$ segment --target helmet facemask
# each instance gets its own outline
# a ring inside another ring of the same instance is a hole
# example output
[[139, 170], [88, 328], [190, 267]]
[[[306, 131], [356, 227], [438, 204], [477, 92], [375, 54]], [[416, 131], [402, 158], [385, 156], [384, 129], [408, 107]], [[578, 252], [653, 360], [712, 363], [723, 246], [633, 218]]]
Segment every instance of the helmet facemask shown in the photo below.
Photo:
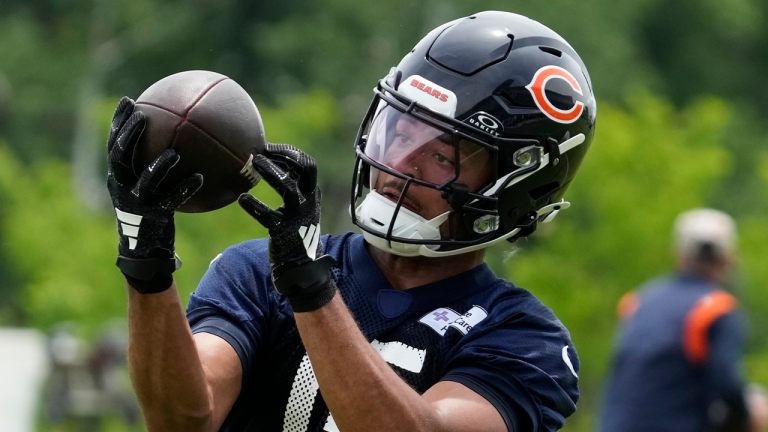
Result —
[[[382, 249], [403, 256], [425, 255], [430, 256], [452, 255], [479, 249], [498, 237], [499, 219], [497, 198], [489, 190], [498, 190], [498, 141], [521, 148], [536, 146], [537, 141], [502, 139], [408, 101], [382, 80], [355, 145], [357, 154], [352, 202], [354, 223], [362, 228], [369, 242]], [[529, 167], [521, 168], [520, 175], [537, 167], [538, 160], [532, 160]], [[369, 191], [362, 203], [357, 203], [367, 187]]]

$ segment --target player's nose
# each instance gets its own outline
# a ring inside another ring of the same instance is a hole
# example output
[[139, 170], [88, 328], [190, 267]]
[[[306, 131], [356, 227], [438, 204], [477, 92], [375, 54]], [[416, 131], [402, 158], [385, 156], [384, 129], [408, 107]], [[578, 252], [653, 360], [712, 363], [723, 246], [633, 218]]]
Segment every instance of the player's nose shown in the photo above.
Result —
[[420, 166], [419, 159], [415, 153], [415, 152], [407, 155], [399, 159], [393, 163], [392, 168], [401, 173], [414, 178], [419, 179], [423, 179], [423, 170]]

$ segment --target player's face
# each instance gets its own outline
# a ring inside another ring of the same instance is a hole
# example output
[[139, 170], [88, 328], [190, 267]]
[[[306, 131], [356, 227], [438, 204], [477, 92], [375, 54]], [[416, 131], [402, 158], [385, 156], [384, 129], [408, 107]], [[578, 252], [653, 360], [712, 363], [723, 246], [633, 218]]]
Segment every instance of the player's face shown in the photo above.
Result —
[[[460, 163], [460, 175], [456, 182], [466, 184], [473, 193], [489, 182], [490, 172], [490, 159], [487, 149], [467, 141], [460, 144], [460, 151], [458, 161], [451, 140], [451, 136], [407, 115], [402, 115], [395, 124], [393, 137], [384, 154], [380, 159], [385, 164], [395, 170], [407, 175], [439, 185], [450, 179], [456, 173], [456, 165]], [[440, 191], [411, 183], [402, 206], [429, 220], [450, 210], [449, 204], [441, 195]], [[378, 193], [395, 202], [399, 199], [405, 183], [403, 179], [380, 171], [375, 182], [375, 188]]]

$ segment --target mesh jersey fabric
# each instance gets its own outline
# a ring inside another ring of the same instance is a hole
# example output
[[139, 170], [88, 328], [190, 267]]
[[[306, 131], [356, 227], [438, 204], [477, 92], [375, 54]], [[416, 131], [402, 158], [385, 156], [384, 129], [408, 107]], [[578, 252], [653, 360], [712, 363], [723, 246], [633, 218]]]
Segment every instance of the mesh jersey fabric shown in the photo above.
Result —
[[740, 365], [743, 348], [743, 317], [738, 309], [718, 316], [704, 332], [709, 344], [708, 355], [701, 364], [694, 364], [686, 352], [686, 324], [699, 305], [713, 293], [720, 292], [718, 287], [702, 279], [676, 275], [652, 280], [638, 290], [639, 304], [634, 314], [626, 319], [619, 333], [612, 372], [606, 386], [599, 430], [603, 432], [636, 432], [653, 430], [659, 432], [687, 432], [711, 430], [710, 407], [714, 400], [726, 402], [735, 413], [746, 412], [742, 395], [744, 385]]
[[[362, 235], [349, 233], [339, 236], [323, 236], [324, 252], [334, 257], [339, 264], [333, 271], [333, 279], [362, 332], [403, 380], [420, 393], [442, 380], [459, 382], [483, 396], [497, 408], [511, 431], [553, 431], [562, 427], [566, 417], [575, 411], [578, 394], [578, 358], [567, 330], [551, 311], [530, 293], [498, 277], [484, 264], [464, 273], [433, 283], [402, 291], [394, 290], [369, 257]], [[266, 238], [231, 246], [213, 262], [188, 304], [187, 316], [194, 333], [205, 332], [214, 334], [229, 342], [239, 355], [243, 368], [243, 380], [241, 393], [222, 427], [221, 431], [314, 432], [337, 430], [319, 391], [311, 366], [298, 333], [289, 303], [274, 290], [270, 278]]]

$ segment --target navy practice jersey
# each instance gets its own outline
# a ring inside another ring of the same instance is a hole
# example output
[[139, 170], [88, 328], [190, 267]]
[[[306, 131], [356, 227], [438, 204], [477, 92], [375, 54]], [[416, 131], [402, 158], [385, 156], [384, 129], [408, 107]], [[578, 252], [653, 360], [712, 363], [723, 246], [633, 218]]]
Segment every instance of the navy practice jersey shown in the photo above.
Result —
[[[742, 394], [744, 384], [740, 366], [742, 353], [743, 323], [734, 297], [705, 280], [683, 276], [676, 276], [652, 281], [636, 292], [627, 294], [620, 304], [619, 312], [624, 318], [612, 374], [607, 386], [600, 432], [695, 432], [712, 430], [713, 407], [724, 404], [733, 421], [747, 415]], [[725, 428], [733, 432], [738, 429]]]
[[[497, 408], [511, 431], [553, 431], [564, 426], [564, 419], [575, 411], [578, 394], [578, 359], [568, 332], [554, 314], [531, 294], [499, 278], [485, 264], [445, 280], [403, 291], [393, 289], [368, 255], [362, 235], [349, 234], [322, 238], [326, 252], [337, 260], [338, 265], [333, 271], [333, 279], [366, 338], [399, 375], [420, 394], [441, 380], [462, 383], [485, 398]], [[188, 304], [187, 315], [194, 333], [205, 332], [217, 335], [229, 342], [238, 354], [243, 366], [242, 390], [221, 431], [314, 432], [338, 430], [320, 394], [318, 385], [298, 332], [290, 305], [272, 286], [267, 252], [268, 240], [249, 241], [229, 248], [213, 262]]]

